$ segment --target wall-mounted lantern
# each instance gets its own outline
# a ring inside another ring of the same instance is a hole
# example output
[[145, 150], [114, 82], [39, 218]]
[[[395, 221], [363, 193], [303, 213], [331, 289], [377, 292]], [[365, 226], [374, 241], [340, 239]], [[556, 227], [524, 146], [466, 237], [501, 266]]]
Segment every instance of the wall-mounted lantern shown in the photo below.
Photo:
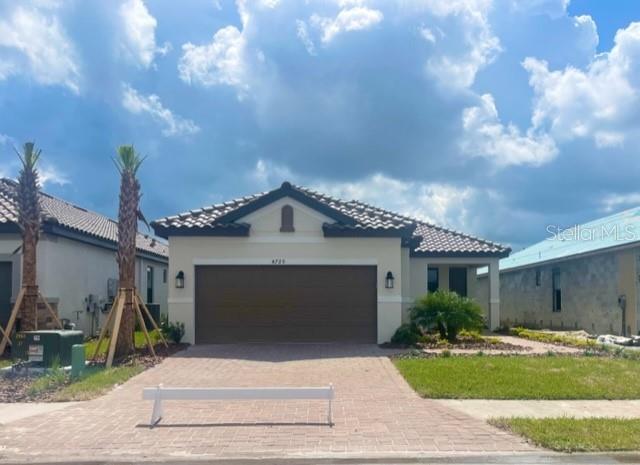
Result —
[[392, 272], [390, 271], [389, 270], [386, 274], [385, 281], [385, 288], [390, 289], [394, 288], [394, 279], [395, 279]]
[[185, 281], [184, 274], [184, 273], [181, 269], [177, 274], [175, 278], [175, 287], [180, 289], [184, 288], [184, 279]]

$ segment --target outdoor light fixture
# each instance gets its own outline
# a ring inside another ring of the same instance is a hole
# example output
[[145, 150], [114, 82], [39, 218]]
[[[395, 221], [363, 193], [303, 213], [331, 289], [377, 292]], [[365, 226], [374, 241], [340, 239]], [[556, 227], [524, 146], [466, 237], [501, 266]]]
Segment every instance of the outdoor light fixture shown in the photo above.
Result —
[[181, 269], [177, 274], [175, 280], [175, 287], [180, 289], [184, 288], [184, 273]]
[[390, 271], [388, 271], [385, 278], [385, 288], [390, 289], [394, 288], [394, 279], [395, 279], [392, 272]]

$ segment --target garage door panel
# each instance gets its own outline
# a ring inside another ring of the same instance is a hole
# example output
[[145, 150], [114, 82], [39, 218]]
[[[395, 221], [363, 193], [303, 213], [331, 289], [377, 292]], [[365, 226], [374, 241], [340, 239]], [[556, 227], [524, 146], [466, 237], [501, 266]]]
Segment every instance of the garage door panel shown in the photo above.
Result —
[[264, 341], [273, 342], [344, 341], [357, 342], [375, 342], [377, 329], [376, 267], [356, 266], [204, 266], [196, 268], [196, 343], [218, 343]]

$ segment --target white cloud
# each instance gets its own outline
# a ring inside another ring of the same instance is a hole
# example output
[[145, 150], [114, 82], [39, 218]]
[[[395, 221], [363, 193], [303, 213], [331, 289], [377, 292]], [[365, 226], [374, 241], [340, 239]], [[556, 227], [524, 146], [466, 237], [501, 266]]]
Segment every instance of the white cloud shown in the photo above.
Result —
[[436, 38], [435, 35], [431, 29], [427, 27], [421, 27], [420, 29], [420, 33], [423, 38], [427, 41], [433, 44], [437, 43], [436, 42]]
[[316, 55], [315, 45], [310, 37], [308, 32], [307, 25], [304, 21], [297, 19], [296, 22], [296, 30], [297, 36], [300, 40], [309, 54], [313, 56]]
[[146, 96], [140, 94], [128, 84], [123, 85], [122, 103], [123, 107], [134, 114], [148, 114], [154, 120], [164, 126], [162, 133], [165, 136], [178, 136], [195, 134], [201, 130], [192, 120], [183, 118], [174, 114], [167, 108], [163, 106], [158, 96], [154, 94]]
[[157, 25], [157, 21], [149, 12], [146, 6], [142, 0], [128, 0], [120, 6], [119, 13], [124, 29], [124, 40], [122, 44], [127, 53], [137, 62], [146, 68], [150, 67], [156, 54], [165, 55], [170, 49], [170, 44], [166, 43], [161, 47], [156, 46], [155, 32]]
[[224, 85], [233, 86], [242, 91], [247, 91], [249, 87], [246, 81], [246, 66], [244, 57], [246, 42], [242, 33], [235, 26], [228, 26], [217, 31], [209, 44], [198, 46], [188, 42], [182, 46], [183, 54], [178, 65], [179, 75], [182, 80], [190, 84], [196, 83], [207, 87], [217, 85]]
[[0, 79], [5, 79], [12, 74], [27, 74], [37, 82], [44, 85], [64, 85], [75, 93], [79, 93], [80, 79], [80, 73], [75, 50], [73, 45], [67, 36], [57, 17], [52, 13], [22, 6], [18, 6], [0, 21]]
[[13, 143], [13, 139], [9, 136], [5, 134], [0, 133], [0, 145], [3, 145]]
[[639, 102], [640, 86], [640, 23], [632, 23], [625, 29], [619, 30], [615, 37], [614, 45], [610, 52], [597, 55], [585, 70], [568, 66], [564, 70], [550, 71], [548, 64], [544, 61], [529, 57], [524, 60], [523, 65], [530, 75], [530, 83], [535, 93], [533, 123], [536, 128], [546, 127], [557, 140], [570, 140], [578, 138], [592, 138], [598, 147], [620, 146], [627, 137], [637, 133], [640, 120]]
[[257, 185], [261, 189], [265, 190], [274, 188], [274, 186], [280, 185], [283, 181], [287, 180], [291, 181], [295, 177], [287, 167], [282, 166], [260, 159], [256, 163], [256, 164], [253, 170], [249, 173], [248, 178], [252, 185]]
[[637, 207], [640, 203], [640, 192], [631, 192], [633, 193], [619, 194], [610, 194], [604, 197], [601, 203], [603, 212], [610, 213], [616, 211], [621, 211], [628, 208]]
[[354, 199], [425, 221], [456, 228], [462, 228], [466, 226], [468, 214], [467, 206], [477, 193], [475, 189], [470, 187], [459, 187], [442, 183], [424, 183], [413, 181], [405, 181], [397, 179], [378, 173], [353, 182], [312, 182], [311, 186], [321, 192], [346, 200]]
[[511, 8], [515, 11], [524, 11], [528, 14], [545, 14], [554, 19], [558, 18], [565, 15], [568, 6], [571, 0], [511, 0]]
[[39, 169], [39, 178], [40, 184], [44, 187], [48, 184], [54, 184], [58, 185], [63, 186], [70, 183], [70, 181], [66, 174], [65, 174], [60, 171], [54, 166], [50, 164], [43, 164]]
[[514, 124], [503, 125], [500, 121], [493, 97], [489, 93], [481, 96], [481, 105], [467, 108], [463, 111], [463, 127], [465, 131], [462, 142], [462, 150], [469, 155], [488, 158], [498, 166], [519, 165], [524, 164], [538, 166], [550, 161], [557, 155], [558, 151], [554, 141], [549, 135], [542, 133], [537, 133], [534, 128], [530, 128], [523, 134]]
[[[451, 31], [451, 21], [455, 23], [456, 31], [445, 36], [441, 33], [441, 39], [438, 47], [427, 61], [426, 66], [427, 73], [443, 86], [450, 88], [469, 88], [473, 83], [478, 71], [493, 62], [502, 49], [498, 37], [494, 35], [488, 17], [493, 4], [492, 0], [452, 0], [443, 2], [439, 0], [424, 0], [420, 2], [408, 2], [404, 4], [410, 14], [415, 12], [431, 14], [435, 21], [443, 22], [443, 26]], [[422, 29], [422, 36], [427, 40], [433, 43], [436, 38], [431, 29]]]
[[323, 17], [313, 13], [310, 19], [312, 25], [322, 30], [322, 35], [321, 39], [323, 43], [330, 43], [335, 37], [344, 32], [363, 30], [370, 28], [383, 20], [383, 15], [381, 11], [363, 6], [355, 6], [342, 9], [335, 18]]

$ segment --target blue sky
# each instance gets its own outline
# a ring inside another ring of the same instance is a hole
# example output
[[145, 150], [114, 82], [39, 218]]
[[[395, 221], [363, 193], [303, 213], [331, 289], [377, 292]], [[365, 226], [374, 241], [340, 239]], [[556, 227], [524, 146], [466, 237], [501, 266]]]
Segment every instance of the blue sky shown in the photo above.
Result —
[[355, 198], [518, 247], [545, 238], [547, 224], [568, 226], [640, 204], [638, 142], [640, 130], [640, 2], [585, 0], [339, 0], [302, 2], [291, 0], [128, 0], [105, 2], [34, 0], [0, 2], [0, 175], [15, 176], [18, 164], [12, 147], [32, 138], [44, 151], [42, 166], [46, 191], [110, 216], [116, 215], [118, 178], [110, 158], [119, 144], [132, 143], [148, 157], [140, 173], [143, 190], [143, 210], [148, 218], [156, 218], [278, 186], [285, 179], [345, 198]]

